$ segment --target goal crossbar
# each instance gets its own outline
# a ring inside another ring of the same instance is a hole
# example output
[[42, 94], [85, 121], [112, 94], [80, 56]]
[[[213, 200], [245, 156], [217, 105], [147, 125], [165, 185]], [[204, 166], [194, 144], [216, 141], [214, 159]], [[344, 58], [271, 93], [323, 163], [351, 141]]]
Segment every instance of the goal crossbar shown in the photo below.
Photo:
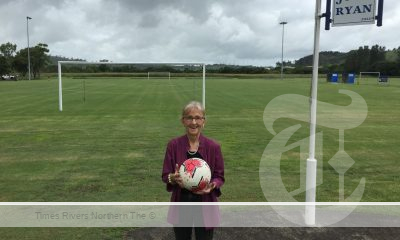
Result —
[[205, 77], [206, 65], [205, 63], [191, 62], [175, 62], [167, 63], [145, 62], [95, 62], [73, 61], [58, 61], [58, 69], [59, 91], [59, 111], [63, 111], [63, 107], [62, 86], [62, 65], [159, 65], [166, 66], [164, 65], [171, 66], [195, 66], [202, 67], [202, 102], [204, 109], [205, 107]]

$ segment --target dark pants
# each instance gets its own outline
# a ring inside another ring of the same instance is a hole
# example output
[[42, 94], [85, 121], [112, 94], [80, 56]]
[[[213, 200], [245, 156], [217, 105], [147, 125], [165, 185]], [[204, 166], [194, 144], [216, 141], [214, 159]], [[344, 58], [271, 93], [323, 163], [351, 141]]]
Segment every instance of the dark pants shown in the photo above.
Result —
[[[192, 238], [192, 229], [194, 228], [186, 227], [174, 227], [175, 237], [176, 240], [191, 240]], [[195, 233], [195, 239], [198, 240], [212, 240], [213, 238], [213, 229], [210, 229], [208, 230], [203, 227], [194, 227]]]
[[[202, 206], [198, 206], [179, 206], [179, 220], [180, 224], [174, 226], [174, 229], [176, 240], [191, 240], [193, 227], [188, 227], [188, 225], [194, 225], [195, 234], [196, 240], [209, 240], [213, 239], [213, 229], [206, 229], [204, 226], [202, 212]], [[181, 193], [180, 202], [201, 202], [201, 196], [184, 189], [182, 189]]]

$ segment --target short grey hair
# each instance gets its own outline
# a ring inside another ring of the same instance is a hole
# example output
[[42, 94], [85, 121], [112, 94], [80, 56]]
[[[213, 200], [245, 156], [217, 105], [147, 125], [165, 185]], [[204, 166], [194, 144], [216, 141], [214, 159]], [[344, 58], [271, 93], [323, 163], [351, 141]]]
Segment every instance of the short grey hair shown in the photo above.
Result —
[[195, 109], [200, 110], [203, 115], [204, 118], [205, 116], [205, 109], [201, 103], [197, 101], [192, 101], [190, 102], [183, 108], [182, 113], [182, 117], [184, 117], [190, 110]]

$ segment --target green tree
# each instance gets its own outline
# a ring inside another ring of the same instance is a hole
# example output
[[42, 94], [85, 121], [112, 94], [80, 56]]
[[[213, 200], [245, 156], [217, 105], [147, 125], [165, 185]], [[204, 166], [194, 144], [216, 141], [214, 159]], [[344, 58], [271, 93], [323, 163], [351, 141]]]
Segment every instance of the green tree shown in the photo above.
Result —
[[5, 57], [0, 55], [0, 75], [3, 75], [9, 73], [9, 69], [10, 69], [8, 65], [7, 60]]
[[397, 53], [397, 61], [399, 65], [400, 68], [400, 47], [398, 47], [396, 51]]
[[27, 57], [28, 55], [27, 48], [26, 48], [18, 51], [15, 56], [12, 63], [13, 67], [20, 75], [20, 76], [25, 77], [28, 71], [28, 64]]
[[362, 46], [364, 47], [359, 47], [359, 49], [350, 51], [347, 56], [344, 65], [344, 70], [347, 72], [352, 72], [369, 71], [370, 65], [371, 67], [370, 60], [370, 50], [368, 46]]
[[9, 42], [0, 45], [0, 73], [2, 74], [6, 74], [12, 72], [12, 64], [13, 60], [16, 50], [17, 45]]
[[385, 61], [386, 50], [385, 47], [379, 46], [380, 45], [376, 45], [372, 46], [370, 51], [369, 58], [369, 62], [370, 68], [373, 64], [374, 66], [376, 63]]
[[359, 50], [351, 50], [347, 55], [344, 65], [344, 71], [349, 72], [359, 72], [360, 68], [360, 63], [358, 58], [359, 56]]
[[356, 71], [369, 71], [370, 65], [370, 51], [369, 46], [363, 46], [365, 47], [360, 47], [357, 54], [357, 59], [359, 62], [359, 69]]
[[[40, 43], [35, 46], [36, 47], [30, 48], [30, 53], [31, 71], [33, 75], [33, 79], [34, 78], [40, 77], [40, 73], [41, 69], [45, 68], [46, 66], [49, 62], [49, 58], [47, 54], [49, 52], [48, 45], [46, 44]], [[13, 65], [14, 69], [19, 72], [21, 76], [26, 76], [26, 75], [28, 71], [28, 50], [29, 49], [25, 48], [17, 52], [14, 58]]]
[[16, 52], [17, 45], [9, 42], [0, 45], [0, 54], [5, 57], [8, 58], [10, 58], [14, 56]]
[[30, 50], [32, 71], [34, 78], [40, 77], [40, 72], [49, 62], [49, 56], [47, 55], [49, 51], [48, 46], [49, 45], [42, 43], [40, 43]]

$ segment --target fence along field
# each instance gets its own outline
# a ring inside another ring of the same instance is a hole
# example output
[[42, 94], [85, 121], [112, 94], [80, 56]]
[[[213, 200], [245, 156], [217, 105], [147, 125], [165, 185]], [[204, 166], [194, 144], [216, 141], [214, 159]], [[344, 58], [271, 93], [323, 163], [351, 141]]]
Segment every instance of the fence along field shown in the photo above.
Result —
[[[201, 81], [171, 77], [171, 81], [161, 78], [154, 79], [121, 77], [117, 78], [69, 78], [64, 81], [64, 112], [58, 112], [58, 84], [55, 78], [34, 81], [0, 82], [0, 106], [2, 114], [0, 118], [0, 158], [0, 201], [108, 201], [169, 201], [169, 195], [160, 179], [161, 168], [166, 144], [169, 139], [184, 133], [179, 120], [182, 106], [191, 99], [201, 100]], [[245, 79], [221, 78], [207, 78], [207, 122], [205, 134], [221, 143], [225, 159], [226, 180], [221, 201], [266, 201], [260, 187], [258, 169], [262, 153], [273, 136], [265, 129], [262, 118], [265, 105], [275, 97], [288, 93], [309, 96], [310, 81], [306, 78], [292, 79], [288, 76], [286, 80], [258, 78]], [[345, 175], [345, 197], [352, 193], [362, 177], [366, 177], [366, 186], [362, 201], [399, 201], [399, 195], [394, 193], [399, 184], [397, 158], [398, 160], [400, 130], [396, 123], [400, 118], [398, 98], [400, 87], [398, 79], [391, 79], [390, 86], [380, 86], [376, 84], [355, 85], [331, 84], [320, 81], [318, 97], [320, 101], [343, 106], [349, 105], [351, 100], [338, 93], [339, 89], [353, 90], [364, 97], [368, 105], [368, 116], [364, 123], [357, 128], [345, 131], [345, 150], [356, 162]], [[338, 130], [318, 127], [318, 131], [323, 130], [324, 140], [323, 164], [323, 184], [317, 188], [317, 201], [338, 201], [338, 175], [327, 162], [338, 150]], [[283, 154], [281, 165], [282, 180], [289, 191], [296, 189], [299, 183], [298, 161], [300, 150], [294, 149]], [[278, 119], [273, 126], [276, 132], [299, 123], [303, 126], [292, 136], [293, 142], [308, 137], [308, 124], [291, 119]], [[293, 197], [304, 202], [304, 193]], [[83, 84], [85, 84], [85, 101], [83, 101]]]

